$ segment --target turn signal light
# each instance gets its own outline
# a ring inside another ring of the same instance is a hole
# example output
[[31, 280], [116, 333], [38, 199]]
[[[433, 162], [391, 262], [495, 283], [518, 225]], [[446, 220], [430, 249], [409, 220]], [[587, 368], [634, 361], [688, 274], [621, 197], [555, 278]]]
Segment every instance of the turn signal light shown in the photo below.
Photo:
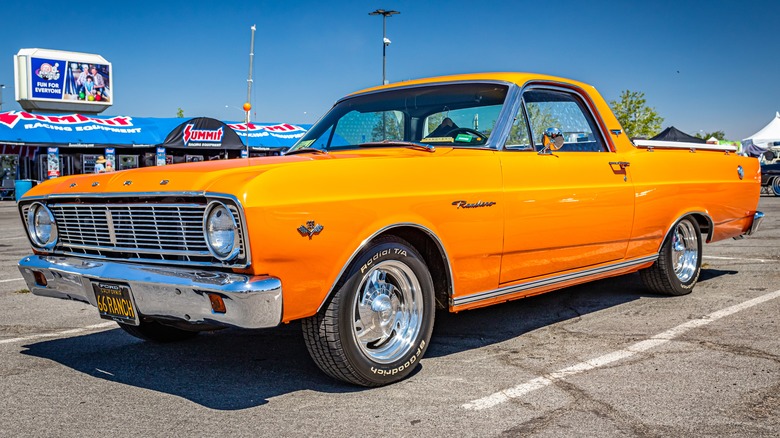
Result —
[[212, 309], [215, 313], [226, 313], [226, 309], [225, 304], [223, 299], [220, 295], [213, 293], [208, 293]]
[[47, 281], [43, 273], [39, 271], [33, 271], [34, 278], [37, 285], [42, 286], [47, 286]]

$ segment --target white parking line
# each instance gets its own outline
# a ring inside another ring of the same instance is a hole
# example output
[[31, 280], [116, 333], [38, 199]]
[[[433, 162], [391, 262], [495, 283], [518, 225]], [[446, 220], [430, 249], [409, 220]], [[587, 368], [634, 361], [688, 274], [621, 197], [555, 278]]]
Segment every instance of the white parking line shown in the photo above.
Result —
[[4, 238], [0, 239], [0, 241], [17, 240], [21, 239], [25, 239], [28, 237], [26, 236], [15, 236], [17, 237]]
[[773, 299], [780, 297], [780, 289], [744, 302], [709, 314], [701, 318], [688, 321], [643, 341], [631, 345], [624, 349], [611, 352], [601, 356], [528, 381], [524, 383], [462, 405], [463, 408], [470, 410], [480, 410], [492, 407], [513, 399], [518, 398], [538, 389], [551, 385], [556, 381], [619, 361], [659, 346], [676, 338], [694, 328], [706, 325], [725, 317]]
[[27, 341], [41, 338], [65, 336], [84, 332], [104, 328], [111, 326], [117, 327], [115, 322], [106, 322], [73, 329], [71, 329], [58, 332], [45, 333], [32, 335], [24, 337], [7, 339], [0, 340], [0, 344], [7, 344]]
[[22, 278], [14, 278], [12, 279], [8, 279], [0, 280], [0, 283], [12, 282], [17, 281], [24, 281], [24, 279]]
[[703, 256], [704, 259], [727, 260], [747, 261], [749, 262], [772, 263], [778, 262], [778, 260], [768, 259], [763, 259], [741, 258], [729, 257], [711, 256]]

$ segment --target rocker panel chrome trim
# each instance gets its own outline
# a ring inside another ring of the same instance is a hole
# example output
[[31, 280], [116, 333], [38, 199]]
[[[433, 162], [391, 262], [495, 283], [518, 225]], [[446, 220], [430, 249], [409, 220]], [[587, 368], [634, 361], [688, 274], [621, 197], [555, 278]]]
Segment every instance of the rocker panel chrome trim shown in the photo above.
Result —
[[477, 302], [536, 288], [578, 279], [590, 276], [623, 269], [653, 261], [658, 258], [658, 254], [649, 256], [591, 269], [556, 276], [543, 279], [474, 294], [462, 297], [456, 297], [453, 301], [454, 306], [458, 306]]

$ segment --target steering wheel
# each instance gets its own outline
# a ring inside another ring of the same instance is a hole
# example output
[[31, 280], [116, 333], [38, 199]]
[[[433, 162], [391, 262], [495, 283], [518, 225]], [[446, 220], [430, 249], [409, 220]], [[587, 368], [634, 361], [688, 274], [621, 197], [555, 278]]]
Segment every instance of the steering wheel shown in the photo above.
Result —
[[[468, 134], [472, 136], [472, 141], [468, 142], [468, 144], [483, 145], [487, 142], [487, 135], [484, 134], [474, 129], [468, 128], [457, 128], [448, 132], [445, 136], [456, 138], [458, 134]], [[476, 137], [479, 140], [474, 141]]]

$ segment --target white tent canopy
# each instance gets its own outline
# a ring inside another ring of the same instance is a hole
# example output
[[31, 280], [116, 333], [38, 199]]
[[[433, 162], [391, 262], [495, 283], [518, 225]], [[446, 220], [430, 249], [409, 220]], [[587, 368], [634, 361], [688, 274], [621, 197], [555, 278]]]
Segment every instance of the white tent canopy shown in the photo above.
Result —
[[771, 147], [773, 142], [780, 142], [780, 112], [777, 112], [775, 117], [766, 126], [756, 133], [742, 141], [744, 145], [746, 141], [752, 141], [752, 144], [764, 149]]

